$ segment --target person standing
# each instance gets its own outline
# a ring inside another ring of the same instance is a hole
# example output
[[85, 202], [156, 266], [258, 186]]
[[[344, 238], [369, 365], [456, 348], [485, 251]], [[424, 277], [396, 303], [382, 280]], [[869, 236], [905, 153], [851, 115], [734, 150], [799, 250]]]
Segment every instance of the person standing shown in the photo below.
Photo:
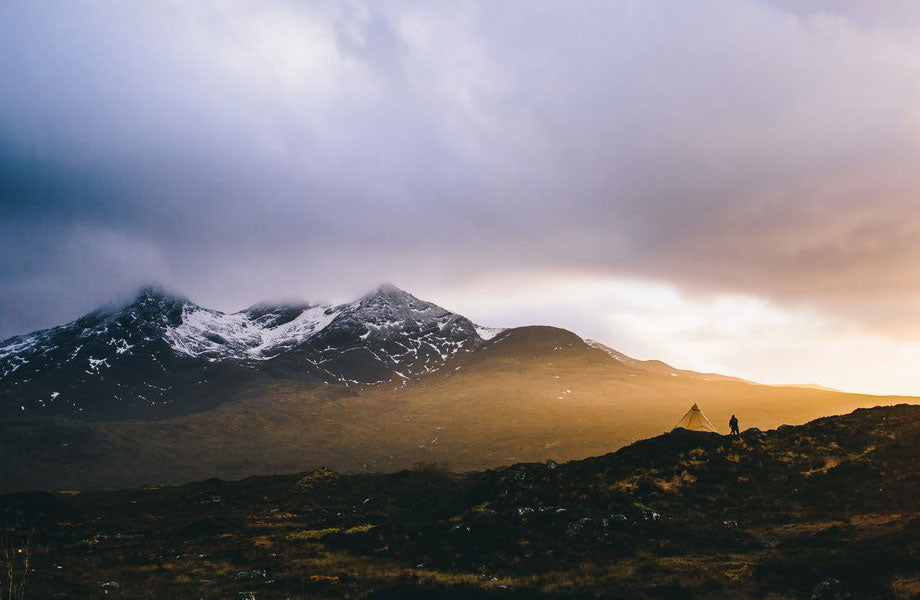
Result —
[[740, 435], [739, 424], [737, 417], [733, 414], [729, 422], [730, 430], [730, 435], [735, 436]]

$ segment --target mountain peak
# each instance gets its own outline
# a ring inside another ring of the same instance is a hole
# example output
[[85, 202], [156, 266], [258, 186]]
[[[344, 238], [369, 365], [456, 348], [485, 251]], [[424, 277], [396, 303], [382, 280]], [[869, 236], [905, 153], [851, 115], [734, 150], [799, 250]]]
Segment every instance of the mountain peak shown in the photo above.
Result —
[[402, 290], [393, 284], [389, 282], [385, 282], [377, 287], [376, 290], [379, 293], [391, 293], [402, 292]]
[[133, 303], [142, 305], [154, 303], [161, 303], [164, 301], [168, 301], [172, 303], [183, 304], [187, 302], [186, 298], [169, 293], [163, 286], [156, 284], [148, 284], [139, 288], [135, 296]]
[[389, 282], [385, 282], [364, 295], [363, 298], [370, 298], [378, 296], [408, 296], [408, 293]]

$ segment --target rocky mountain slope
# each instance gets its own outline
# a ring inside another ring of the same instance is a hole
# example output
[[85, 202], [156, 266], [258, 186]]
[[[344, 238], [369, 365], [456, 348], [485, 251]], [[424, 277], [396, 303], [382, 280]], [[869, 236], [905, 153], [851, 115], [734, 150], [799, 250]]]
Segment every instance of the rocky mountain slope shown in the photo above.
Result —
[[0, 496], [0, 517], [6, 538], [24, 546], [31, 534], [34, 597], [87, 598], [420, 598], [668, 599], [769, 598], [775, 600], [910, 599], [920, 590], [920, 465], [915, 456], [920, 437], [920, 407], [902, 405], [865, 410], [770, 431], [747, 429], [738, 438], [681, 430], [640, 441], [611, 454], [562, 464], [546, 461], [460, 475], [429, 467], [390, 474], [343, 475], [327, 469], [287, 476], [257, 477], [237, 482], [209, 480], [178, 487], [154, 487], [103, 493], [37, 493]]
[[101, 309], [68, 324], [0, 342], [0, 416], [61, 416], [83, 420], [109, 420], [119, 418], [156, 418], [193, 413], [219, 405], [236, 389], [275, 380], [302, 383], [378, 383], [395, 379], [407, 381], [433, 371], [459, 353], [472, 351], [494, 332], [476, 326], [466, 318], [419, 299], [391, 285], [384, 285], [356, 301], [338, 306], [260, 304], [230, 315], [151, 288], [142, 290], [132, 303], [115, 309]]

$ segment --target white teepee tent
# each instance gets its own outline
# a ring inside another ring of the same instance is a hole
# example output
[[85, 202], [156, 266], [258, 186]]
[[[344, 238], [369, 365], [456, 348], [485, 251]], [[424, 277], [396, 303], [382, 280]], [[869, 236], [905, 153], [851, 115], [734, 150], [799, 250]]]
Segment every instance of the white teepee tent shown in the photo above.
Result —
[[706, 431], [718, 433], [716, 429], [705, 415], [704, 415], [696, 403], [691, 408], [675, 426], [674, 429], [680, 428], [698, 431]]

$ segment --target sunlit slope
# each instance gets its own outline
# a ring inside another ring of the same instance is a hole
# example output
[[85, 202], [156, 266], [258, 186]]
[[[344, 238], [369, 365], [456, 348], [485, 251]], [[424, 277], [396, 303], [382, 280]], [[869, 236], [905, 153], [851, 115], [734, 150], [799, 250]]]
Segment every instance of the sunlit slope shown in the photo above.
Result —
[[662, 374], [623, 364], [602, 352], [585, 346], [578, 337], [566, 331], [544, 327], [514, 329], [490, 342], [481, 352], [465, 358], [448, 375], [432, 376], [415, 387], [390, 393], [394, 404], [418, 421], [438, 429], [438, 443], [424, 448], [428, 454], [456, 466], [476, 468], [518, 460], [569, 459], [593, 455], [669, 430], [693, 403], [697, 403], [718, 428], [727, 434], [730, 414], [737, 414], [743, 427], [773, 428], [783, 424], [799, 424], [820, 416], [845, 413], [859, 407], [902, 402], [906, 399], [848, 394], [799, 388], [781, 388], [736, 381], [711, 381], [705, 373], [694, 376]]
[[523, 461], [568, 460], [607, 453], [635, 440], [657, 435], [670, 429], [694, 402], [725, 433], [730, 414], [737, 414], [743, 427], [773, 428], [783, 424], [800, 424], [821, 416], [846, 413], [860, 407], [909, 402], [911, 398], [866, 396], [819, 390], [756, 385], [740, 381], [711, 381], [704, 375], [681, 371], [672, 376], [620, 361], [564, 330], [544, 326], [510, 330], [489, 341], [481, 350], [454, 360], [444, 368], [410, 385], [394, 382], [370, 386], [272, 384], [241, 389], [233, 401], [207, 412], [156, 422], [126, 421], [89, 424], [43, 424], [41, 433], [22, 425], [11, 438], [7, 425], [5, 450], [17, 472], [5, 471], [0, 482], [4, 489], [47, 487], [117, 487], [146, 483], [179, 482], [210, 477], [236, 478], [254, 474], [298, 471], [322, 465], [345, 471], [394, 471], [425, 462], [442, 463], [455, 470], [483, 469]]

